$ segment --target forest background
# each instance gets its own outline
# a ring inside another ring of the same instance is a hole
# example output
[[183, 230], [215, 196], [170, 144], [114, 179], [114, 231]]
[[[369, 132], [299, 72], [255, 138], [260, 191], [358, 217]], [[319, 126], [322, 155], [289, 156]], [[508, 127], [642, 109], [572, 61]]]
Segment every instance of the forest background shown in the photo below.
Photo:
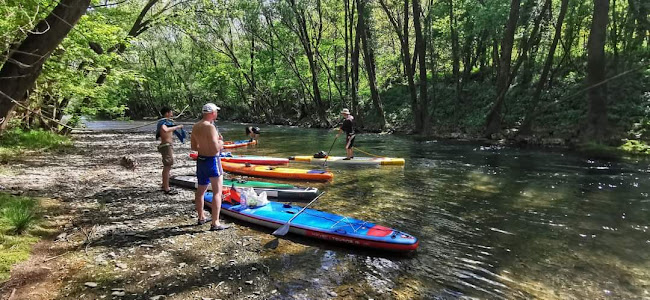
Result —
[[161, 105], [187, 110], [186, 117], [195, 118], [202, 104], [213, 101], [223, 108], [222, 118], [247, 122], [324, 127], [334, 126], [342, 108], [349, 108], [363, 131], [401, 131], [435, 136], [509, 138], [538, 143], [543, 140], [621, 144], [625, 139], [643, 141], [650, 139], [650, 2], [640, 0], [239, 0], [0, 0], [0, 62], [0, 117], [4, 117], [1, 127], [38, 128], [61, 132], [69, 130], [57, 124], [65, 115], [69, 126], [77, 126], [82, 116], [106, 119], [158, 118]]

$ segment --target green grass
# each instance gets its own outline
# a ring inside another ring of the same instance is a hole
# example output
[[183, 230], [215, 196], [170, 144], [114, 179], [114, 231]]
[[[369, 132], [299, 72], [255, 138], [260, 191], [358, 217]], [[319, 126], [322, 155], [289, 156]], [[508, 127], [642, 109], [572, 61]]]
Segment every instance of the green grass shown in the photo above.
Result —
[[38, 150], [45, 150], [56, 149], [69, 146], [72, 144], [69, 138], [52, 132], [40, 130], [34, 130], [26, 131], [19, 129], [10, 129], [2, 134], [0, 141], [0, 146], [11, 148], [20, 148]]
[[34, 223], [36, 217], [34, 212], [36, 204], [36, 200], [29, 198], [24, 198], [13, 201], [9, 201], [9, 205], [5, 207], [2, 213], [3, 217], [7, 219], [15, 233], [20, 234], [24, 232], [28, 227]]
[[5, 193], [0, 193], [0, 282], [9, 278], [11, 268], [14, 264], [28, 259], [32, 245], [40, 240], [44, 234], [50, 234], [46, 231], [40, 230], [38, 226], [39, 221], [36, 216], [39, 208], [39, 201], [33, 198], [13, 196]]
[[68, 137], [47, 131], [39, 130], [35, 130], [25, 131], [18, 128], [5, 131], [0, 137], [0, 162], [8, 162], [24, 154], [26, 150], [37, 151], [46, 151], [63, 149], [71, 146], [72, 142]]

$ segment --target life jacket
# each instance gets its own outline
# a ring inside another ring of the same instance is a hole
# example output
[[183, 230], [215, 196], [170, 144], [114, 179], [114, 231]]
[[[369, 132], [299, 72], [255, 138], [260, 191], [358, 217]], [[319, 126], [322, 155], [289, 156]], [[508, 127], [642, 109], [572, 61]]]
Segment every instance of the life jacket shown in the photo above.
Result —
[[222, 201], [228, 202], [232, 204], [238, 204], [241, 200], [240, 196], [236, 189], [233, 184], [233, 186], [229, 187], [225, 187], [223, 190], [223, 194]]

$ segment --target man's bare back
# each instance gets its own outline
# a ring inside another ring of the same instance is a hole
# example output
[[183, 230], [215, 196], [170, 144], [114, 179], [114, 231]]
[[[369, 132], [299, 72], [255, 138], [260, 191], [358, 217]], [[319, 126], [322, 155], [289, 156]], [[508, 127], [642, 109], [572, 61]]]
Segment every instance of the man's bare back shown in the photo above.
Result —
[[191, 140], [192, 146], [192, 150], [198, 151], [198, 155], [203, 156], [217, 156], [220, 150], [223, 146], [223, 142], [219, 140], [219, 135], [217, 129], [213, 126], [211, 122], [205, 120], [201, 120], [194, 125], [192, 129], [192, 136]]

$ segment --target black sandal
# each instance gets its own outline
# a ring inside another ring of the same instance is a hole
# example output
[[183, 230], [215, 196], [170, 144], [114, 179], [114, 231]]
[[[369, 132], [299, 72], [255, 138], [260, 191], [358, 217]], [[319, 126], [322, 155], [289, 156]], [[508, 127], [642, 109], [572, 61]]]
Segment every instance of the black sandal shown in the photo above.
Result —
[[164, 189], [163, 192], [168, 195], [175, 195], [179, 193], [178, 191], [174, 189], [172, 189], [165, 191]]

